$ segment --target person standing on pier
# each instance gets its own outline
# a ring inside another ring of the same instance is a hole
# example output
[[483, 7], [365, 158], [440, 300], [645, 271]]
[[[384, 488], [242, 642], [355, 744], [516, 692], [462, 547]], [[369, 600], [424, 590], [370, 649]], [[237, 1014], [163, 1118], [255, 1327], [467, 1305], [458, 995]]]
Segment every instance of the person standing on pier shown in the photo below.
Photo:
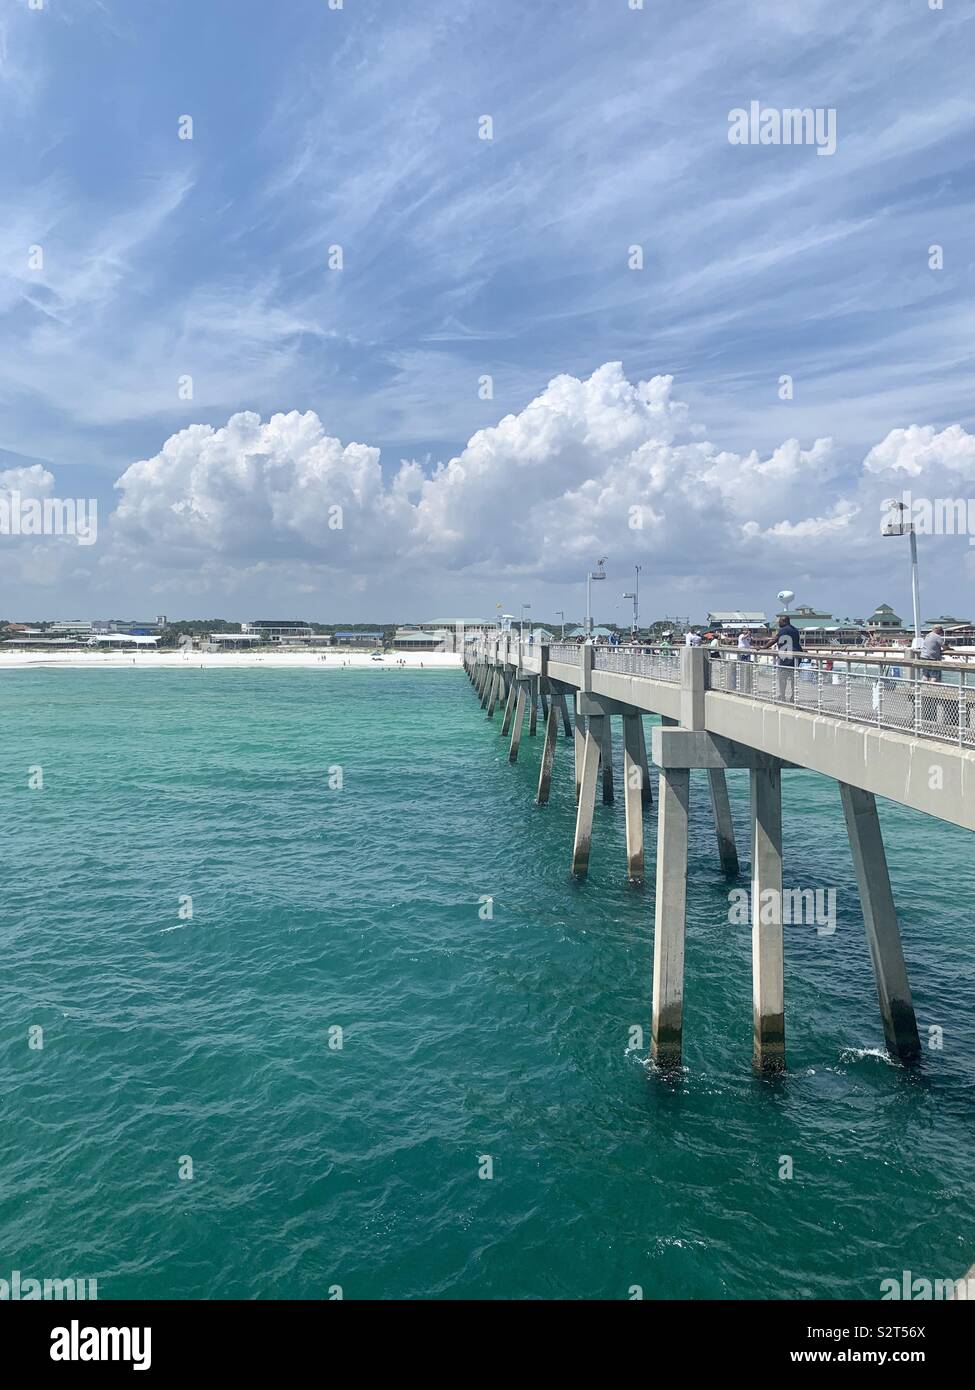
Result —
[[777, 679], [778, 699], [783, 700], [793, 700], [795, 693], [795, 668], [797, 660], [796, 654], [802, 651], [801, 633], [784, 613], [779, 619], [778, 633], [764, 645], [768, 647], [774, 645], [777, 650]]

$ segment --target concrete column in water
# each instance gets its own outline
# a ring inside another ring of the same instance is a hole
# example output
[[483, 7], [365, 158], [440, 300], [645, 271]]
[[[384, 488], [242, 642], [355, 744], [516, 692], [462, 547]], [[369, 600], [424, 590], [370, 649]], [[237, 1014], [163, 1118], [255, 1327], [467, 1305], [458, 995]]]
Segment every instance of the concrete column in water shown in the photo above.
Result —
[[860, 896], [867, 938], [874, 971], [881, 1014], [888, 1052], [905, 1063], [919, 1061], [921, 1047], [875, 798], [873, 794], [840, 782], [839, 787]]
[[601, 746], [602, 780], [602, 799], [605, 804], [613, 804], [615, 799], [614, 792], [612, 726], [611, 715], [602, 715]]
[[658, 806], [652, 1013], [652, 1059], [658, 1066], [672, 1068], [681, 1064], [688, 843], [689, 769], [660, 769], [658, 784]]
[[558, 729], [558, 711], [554, 698], [549, 707], [545, 725], [545, 738], [543, 746], [536, 802], [539, 806], [546, 805], [549, 799]]
[[562, 720], [563, 726], [564, 736], [568, 738], [573, 736], [573, 730], [568, 711], [566, 697], [563, 691], [553, 693], [553, 700], [557, 701]]
[[540, 680], [539, 694], [539, 698], [543, 719], [547, 721], [548, 713], [548, 702], [546, 697], [548, 690], [548, 682]]
[[735, 838], [725, 771], [713, 768], [708, 771], [712, 807], [720, 861], [723, 872], [729, 876], [736, 876], [739, 871], [739, 864]]
[[509, 751], [509, 762], [513, 763], [517, 761], [527, 700], [527, 694], [526, 683], [522, 681], [517, 683], [517, 698]]
[[501, 737], [507, 736], [510, 729], [515, 700], [516, 690], [516, 684], [513, 680], [508, 687], [507, 696], [502, 724], [499, 733]]
[[530, 709], [529, 736], [536, 736], [537, 732], [537, 716], [539, 693], [539, 680], [536, 678], [531, 680], [529, 687]]
[[640, 762], [643, 778], [642, 793], [642, 802], [645, 807], [652, 807], [653, 799], [649, 771], [649, 763], [647, 751], [645, 732], [642, 714], [638, 713], [637, 718], [637, 726], [640, 748]]
[[784, 1069], [785, 1063], [784, 1012], [784, 968], [782, 902], [781, 769], [775, 764], [750, 769], [752, 841], [751, 905], [753, 984], [753, 1060], [757, 1069], [768, 1072]]
[[490, 692], [490, 688], [494, 674], [494, 670], [490, 667], [485, 667], [485, 675], [480, 688], [481, 702], [481, 707], [486, 708], [488, 701]]
[[490, 692], [487, 709], [487, 718], [493, 720], [496, 701], [498, 696], [500, 677], [499, 672], [494, 672], [492, 678]]
[[636, 712], [623, 715], [624, 769], [624, 788], [628, 875], [631, 881], [640, 882], [644, 881], [643, 787], [645, 776], [641, 761], [642, 740], [640, 736], [642, 723], [640, 715]]
[[582, 779], [587, 727], [587, 721], [585, 716], [580, 716], [576, 711], [575, 716], [574, 741], [575, 771], [575, 797], [578, 804]]
[[[583, 754], [572, 862], [572, 873], [584, 877], [588, 871], [597, 779], [600, 759], [601, 721], [606, 716], [588, 716]], [[578, 732], [579, 717], [577, 713], [576, 722]]]

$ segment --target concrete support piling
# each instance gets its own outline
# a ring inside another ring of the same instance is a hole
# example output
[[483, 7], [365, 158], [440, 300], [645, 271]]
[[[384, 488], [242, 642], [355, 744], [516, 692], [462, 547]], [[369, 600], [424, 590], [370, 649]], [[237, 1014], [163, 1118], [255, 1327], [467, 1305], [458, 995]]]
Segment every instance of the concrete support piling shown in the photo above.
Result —
[[840, 782], [840, 794], [858, 884], [868, 944], [874, 971], [882, 1021], [889, 1054], [907, 1064], [918, 1062], [921, 1051], [916, 1019], [893, 897], [875, 797], [870, 793]]
[[661, 1068], [677, 1068], [681, 1064], [688, 843], [689, 770], [660, 769], [658, 787], [658, 815], [653, 974], [652, 1031], [652, 1061]]
[[499, 736], [503, 737], [507, 736], [510, 730], [512, 717], [514, 709], [516, 690], [516, 684], [513, 680], [508, 687], [503, 719], [501, 727], [499, 732]]
[[517, 761], [527, 700], [527, 690], [525, 682], [518, 682], [516, 704], [509, 753], [509, 762], [513, 763]]
[[653, 803], [653, 798], [649, 772], [649, 762], [642, 714], [637, 710], [637, 730], [639, 739], [640, 755], [640, 765], [642, 773], [641, 801], [644, 807], [651, 807]]
[[643, 719], [635, 712], [623, 715], [624, 769], [624, 788], [628, 878], [634, 882], [643, 882], [645, 874], [643, 824], [643, 788], [646, 778], [641, 762], [641, 750], [645, 754], [641, 736]]
[[498, 695], [500, 680], [500, 674], [494, 671], [490, 685], [490, 693], [487, 708], [487, 719], [493, 719], [494, 715], [495, 706]]
[[572, 873], [581, 877], [587, 875], [589, 862], [597, 780], [600, 758], [601, 729], [599, 725], [603, 716], [589, 716], [587, 720], [587, 730], [585, 735], [572, 861]]
[[536, 678], [530, 682], [529, 690], [530, 706], [529, 736], [537, 736], [537, 719], [540, 681]]
[[600, 743], [602, 772], [602, 797], [604, 804], [613, 804], [615, 799], [614, 786], [612, 732], [612, 724], [611, 717], [607, 714], [601, 718], [602, 727], [600, 733], [601, 745]]
[[557, 700], [562, 720], [564, 736], [567, 738], [573, 737], [573, 728], [569, 716], [566, 698], [564, 692], [560, 691], [553, 695], [553, 699]]
[[575, 713], [574, 742], [575, 774], [575, 797], [578, 804], [583, 773], [583, 768], [587, 729], [587, 722], [586, 717]]
[[545, 736], [542, 753], [536, 801], [539, 806], [547, 805], [549, 799], [558, 729], [558, 712], [554, 699], [549, 707], [545, 725]]
[[739, 863], [733, 825], [725, 770], [711, 768], [708, 773], [713, 814], [719, 854], [722, 871], [729, 877], [737, 876], [739, 872]]
[[785, 1067], [784, 993], [784, 962], [782, 908], [781, 770], [776, 764], [750, 770], [752, 839], [751, 905], [753, 982], [753, 1059], [755, 1067], [762, 1072], [778, 1071]]

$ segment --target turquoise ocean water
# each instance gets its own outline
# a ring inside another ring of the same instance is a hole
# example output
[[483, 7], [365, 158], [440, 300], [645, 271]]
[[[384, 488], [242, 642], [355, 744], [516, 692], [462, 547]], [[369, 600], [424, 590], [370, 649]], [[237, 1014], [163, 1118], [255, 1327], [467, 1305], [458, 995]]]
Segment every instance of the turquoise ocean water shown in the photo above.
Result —
[[[684, 1076], [677, 1085], [652, 1075], [629, 1030], [649, 1023], [653, 890], [626, 884], [622, 804], [597, 808], [590, 878], [581, 885], [568, 876], [573, 816], [570, 742], [560, 738], [551, 805], [533, 806], [541, 738], [525, 738], [516, 768], [461, 672], [321, 670], [35, 671], [3, 675], [0, 821], [3, 839], [0, 1276], [98, 1277], [100, 1298], [323, 1298], [337, 1284], [347, 1298], [623, 1298], [638, 1284], [647, 1298], [876, 1297], [886, 1276], [959, 1277], [975, 1260], [972, 1148], [975, 1107], [975, 866], [970, 835], [885, 803], [882, 815], [923, 1040], [935, 1025], [945, 1037], [913, 1076], [887, 1062], [836, 787], [808, 773], [785, 774], [786, 886], [837, 888], [837, 933], [823, 938], [809, 925], [786, 928], [788, 1076], [774, 1083], [751, 1075], [749, 927], [728, 925], [728, 887], [717, 866], [705, 782], [693, 784]], [[744, 773], [729, 777], [743, 865], [747, 869]], [[40, 765], [45, 785], [29, 790], [28, 768]], [[41, 1026], [44, 1048], [28, 1047], [28, 1029]], [[478, 916], [481, 896], [493, 898], [493, 919]]]

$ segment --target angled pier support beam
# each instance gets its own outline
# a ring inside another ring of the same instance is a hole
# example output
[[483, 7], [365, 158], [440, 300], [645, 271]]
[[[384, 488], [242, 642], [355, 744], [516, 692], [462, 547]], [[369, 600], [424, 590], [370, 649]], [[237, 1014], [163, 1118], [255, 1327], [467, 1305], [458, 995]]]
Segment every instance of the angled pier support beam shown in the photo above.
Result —
[[537, 720], [540, 678], [533, 678], [529, 684], [530, 713], [529, 730], [529, 736], [536, 736], [537, 732]]
[[643, 764], [646, 754], [642, 736], [642, 716], [637, 712], [623, 714], [624, 772], [624, 791], [628, 878], [634, 882], [643, 882], [645, 874], [643, 821], [644, 789], [647, 778]]
[[600, 734], [600, 743], [602, 778], [602, 799], [604, 804], [613, 804], [615, 800], [613, 766], [612, 721], [609, 712], [602, 718], [602, 728]]
[[785, 1066], [784, 994], [784, 967], [782, 903], [781, 769], [772, 763], [750, 770], [752, 841], [751, 910], [752, 928], [753, 1000], [753, 1059], [756, 1069], [765, 1072], [781, 1071]]
[[509, 750], [509, 762], [516, 763], [518, 756], [528, 694], [525, 682], [517, 682], [517, 697]]
[[867, 938], [874, 971], [881, 1014], [888, 1052], [906, 1064], [918, 1062], [921, 1048], [875, 798], [873, 794], [840, 782], [839, 788], [859, 890]]
[[498, 697], [500, 682], [500, 673], [496, 671], [493, 673], [490, 685], [490, 693], [487, 708], [487, 719], [493, 719], [494, 715], [495, 705]]
[[581, 877], [588, 873], [597, 778], [600, 760], [601, 722], [604, 716], [590, 716], [587, 720], [587, 729], [584, 744], [572, 861], [572, 873]]
[[502, 723], [499, 733], [499, 737], [506, 737], [510, 731], [512, 717], [514, 710], [516, 691], [516, 684], [513, 680], [508, 686], [507, 695]]
[[733, 825], [725, 771], [718, 768], [713, 768], [708, 771], [712, 807], [720, 861], [722, 870], [729, 877], [737, 876], [739, 872], [739, 863]]
[[640, 764], [643, 776], [642, 795], [642, 803], [645, 808], [653, 805], [653, 798], [649, 772], [649, 764], [644, 726], [642, 714], [638, 712], [637, 719], [637, 725], [640, 747]]
[[493, 667], [485, 666], [484, 676], [479, 689], [479, 693], [481, 697], [481, 707], [486, 708], [488, 702], [490, 691], [490, 687], [495, 673]]
[[568, 711], [566, 699], [564, 691], [559, 691], [553, 694], [553, 700], [557, 701], [562, 720], [564, 735], [567, 739], [573, 736], [573, 730]]
[[660, 770], [658, 786], [657, 863], [656, 870], [651, 1057], [656, 1065], [663, 1068], [677, 1068], [681, 1065], [682, 1040], [688, 839], [689, 769], [669, 768]]
[[558, 729], [558, 711], [554, 699], [549, 706], [545, 726], [545, 739], [543, 745], [536, 802], [540, 806], [546, 805], [549, 800]]
[[574, 739], [575, 777], [575, 796], [578, 805], [583, 774], [583, 769], [587, 732], [587, 719], [576, 712], [575, 716]]

